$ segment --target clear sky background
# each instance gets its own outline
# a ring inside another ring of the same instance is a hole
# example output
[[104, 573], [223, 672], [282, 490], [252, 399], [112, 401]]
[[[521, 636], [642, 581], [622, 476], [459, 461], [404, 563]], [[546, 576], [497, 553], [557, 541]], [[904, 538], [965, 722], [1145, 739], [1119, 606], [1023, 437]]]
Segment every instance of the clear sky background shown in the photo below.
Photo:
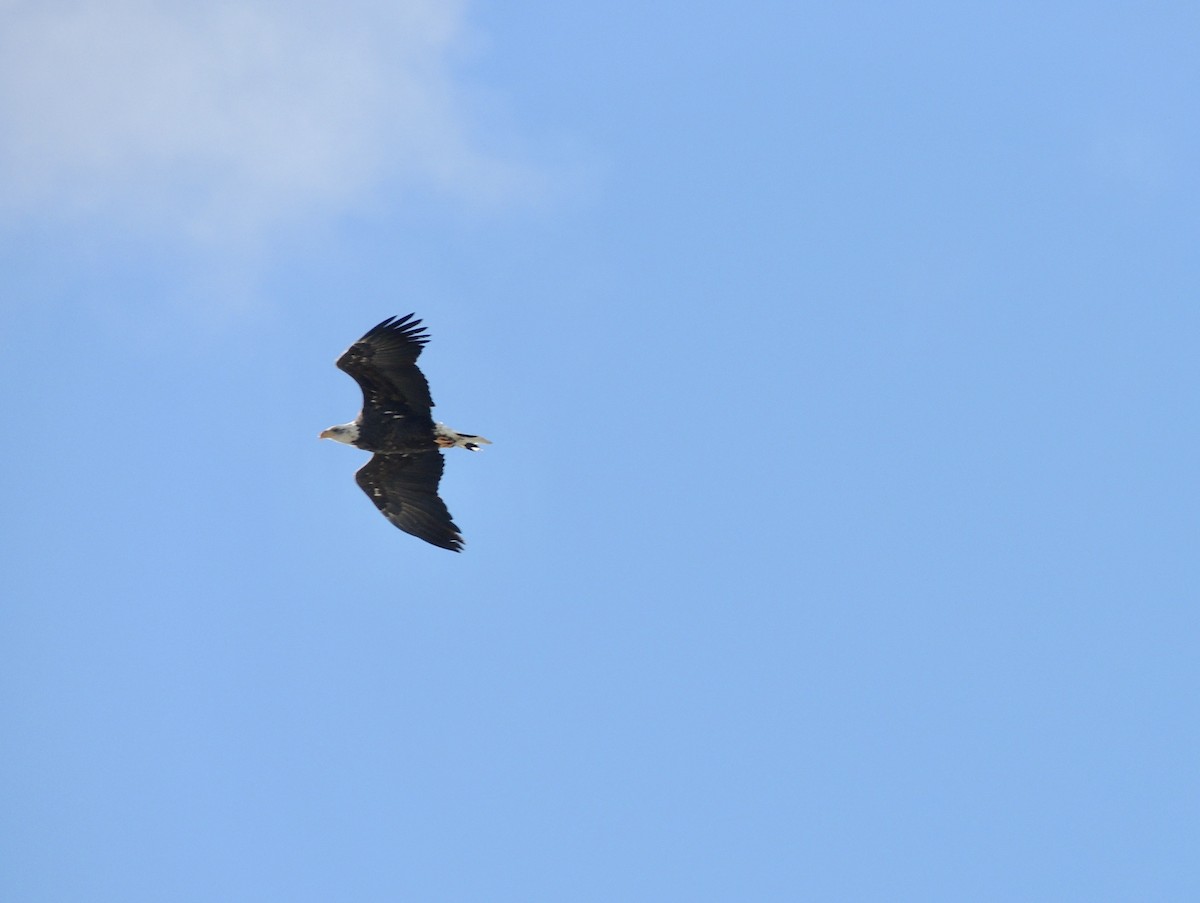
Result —
[[[1, 899], [18, 903], [442, 901], [1067, 901], [1200, 899], [1200, 681], [1197, 553], [1200, 7], [1190, 2], [790, 2], [598, 3], [10, 0], [0, 3], [0, 397], [7, 434], [0, 473]], [[333, 360], [376, 321], [415, 310], [433, 335], [422, 361], [442, 420], [495, 441], [482, 454], [450, 453], [442, 492], [468, 543], [458, 556], [391, 528], [353, 483], [364, 454], [316, 436], [355, 415], [362, 397]]]

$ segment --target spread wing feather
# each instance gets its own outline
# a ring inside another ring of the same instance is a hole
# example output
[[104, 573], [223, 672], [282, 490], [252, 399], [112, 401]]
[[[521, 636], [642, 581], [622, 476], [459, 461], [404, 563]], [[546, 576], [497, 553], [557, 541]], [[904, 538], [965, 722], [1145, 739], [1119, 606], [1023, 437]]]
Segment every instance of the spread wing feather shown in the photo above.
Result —
[[438, 547], [460, 552], [464, 544], [459, 529], [453, 522], [446, 506], [437, 493], [444, 466], [444, 457], [438, 450], [410, 455], [376, 454], [355, 474], [358, 484], [389, 521], [402, 530]]
[[401, 318], [391, 317], [371, 329], [338, 358], [337, 366], [356, 380], [362, 388], [364, 396], [363, 415], [365, 419], [384, 413], [431, 419], [430, 410], [433, 406], [427, 380], [415, 363], [428, 339], [427, 331], [411, 313]]

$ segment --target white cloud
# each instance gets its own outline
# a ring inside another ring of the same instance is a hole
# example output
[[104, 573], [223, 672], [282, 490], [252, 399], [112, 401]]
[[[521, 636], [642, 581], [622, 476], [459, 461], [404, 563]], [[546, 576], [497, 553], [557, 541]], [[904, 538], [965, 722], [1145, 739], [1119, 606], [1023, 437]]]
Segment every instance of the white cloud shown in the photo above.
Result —
[[258, 236], [280, 225], [364, 203], [376, 193], [408, 184], [443, 190], [475, 200], [508, 192], [515, 172], [472, 142], [469, 115], [449, 67], [464, 41], [463, 6], [456, 0], [349, 0], [340, 4], [254, 0], [193, 4], [149, 0], [0, 0], [0, 212], [7, 217], [93, 218], [148, 225], [201, 239], [232, 235]]

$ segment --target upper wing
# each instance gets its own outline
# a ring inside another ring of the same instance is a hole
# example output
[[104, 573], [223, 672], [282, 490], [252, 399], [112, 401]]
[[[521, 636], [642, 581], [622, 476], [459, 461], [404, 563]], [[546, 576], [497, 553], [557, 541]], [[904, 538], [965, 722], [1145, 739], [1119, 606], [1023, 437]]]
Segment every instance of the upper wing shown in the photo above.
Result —
[[337, 366], [352, 376], [361, 386], [364, 394], [364, 415], [369, 415], [379, 409], [387, 409], [390, 413], [414, 415], [428, 418], [433, 405], [427, 381], [415, 363], [428, 339], [420, 320], [410, 314], [401, 318], [391, 317], [371, 329], [338, 358]]
[[445, 465], [441, 452], [431, 451], [410, 455], [376, 454], [355, 474], [358, 484], [389, 521], [402, 530], [437, 546], [454, 551], [462, 551], [463, 541], [459, 529], [453, 522], [446, 506], [436, 492]]

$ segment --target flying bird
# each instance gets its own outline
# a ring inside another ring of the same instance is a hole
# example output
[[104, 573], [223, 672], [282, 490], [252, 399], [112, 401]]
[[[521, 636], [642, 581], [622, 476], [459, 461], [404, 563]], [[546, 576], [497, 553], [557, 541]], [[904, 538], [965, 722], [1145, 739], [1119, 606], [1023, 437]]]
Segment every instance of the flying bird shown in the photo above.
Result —
[[474, 451], [491, 442], [481, 436], [459, 433], [431, 419], [432, 401], [427, 380], [415, 364], [428, 340], [427, 331], [411, 313], [403, 317], [390, 317], [370, 330], [339, 357], [336, 366], [354, 378], [363, 390], [363, 408], [353, 422], [330, 427], [318, 435], [375, 453], [356, 474], [357, 483], [388, 520], [397, 527], [438, 547], [461, 552], [464, 540], [437, 491], [445, 463], [440, 450], [457, 447]]

